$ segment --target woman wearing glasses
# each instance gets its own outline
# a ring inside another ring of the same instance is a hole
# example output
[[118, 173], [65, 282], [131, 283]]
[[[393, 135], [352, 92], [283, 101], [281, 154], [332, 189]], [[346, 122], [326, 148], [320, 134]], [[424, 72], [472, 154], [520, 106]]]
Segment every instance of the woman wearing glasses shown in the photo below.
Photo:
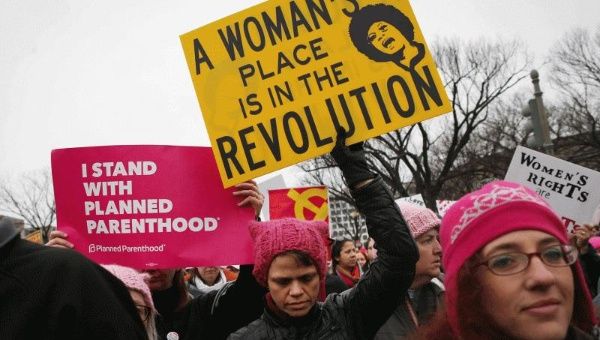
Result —
[[158, 338], [155, 322], [155, 319], [157, 312], [154, 306], [150, 290], [146, 282], [148, 275], [140, 273], [134, 269], [117, 265], [102, 265], [104, 268], [116, 277], [121, 280], [128, 290], [146, 330], [148, 336], [148, 340], [157, 340]]
[[569, 245], [565, 229], [561, 220], [545, 201], [532, 191], [518, 184], [502, 181], [497, 181], [488, 184], [479, 190], [468, 194], [455, 203], [443, 218], [440, 231], [445, 272], [446, 298], [445, 308], [428, 327], [421, 329], [420, 335], [424, 338], [449, 339], [591, 339], [595, 321], [590, 295], [585, 283], [581, 267], [577, 260], [577, 250]]

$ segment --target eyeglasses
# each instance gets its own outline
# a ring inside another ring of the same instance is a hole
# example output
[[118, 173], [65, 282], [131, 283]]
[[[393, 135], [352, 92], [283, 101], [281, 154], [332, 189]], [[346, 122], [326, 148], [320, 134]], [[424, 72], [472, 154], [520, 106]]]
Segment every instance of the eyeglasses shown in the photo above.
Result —
[[484, 265], [494, 274], [502, 276], [517, 274], [527, 269], [533, 256], [539, 257], [544, 264], [551, 267], [561, 267], [568, 266], [576, 262], [577, 258], [577, 249], [569, 245], [556, 245], [543, 249], [542, 251], [533, 253], [526, 253], [516, 252], [506, 253], [491, 257], [487, 260], [477, 264], [477, 266]]
[[151, 314], [151, 308], [147, 306], [143, 305], [135, 305], [136, 308], [143, 322], [147, 321]]

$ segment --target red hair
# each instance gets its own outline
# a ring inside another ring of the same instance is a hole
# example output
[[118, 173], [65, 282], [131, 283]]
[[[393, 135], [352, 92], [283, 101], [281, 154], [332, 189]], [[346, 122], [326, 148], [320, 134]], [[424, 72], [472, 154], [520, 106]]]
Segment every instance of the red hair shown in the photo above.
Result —
[[[457, 281], [457, 287], [458, 291], [457, 298], [458, 304], [457, 309], [459, 324], [462, 333], [460, 337], [461, 340], [481, 339], [490, 339], [509, 338], [493, 321], [486, 311], [482, 303], [482, 288], [475, 276], [469, 260], [461, 269], [458, 275]], [[416, 336], [417, 339], [457, 339], [460, 338], [454, 335], [447, 318], [445, 305], [441, 307], [427, 325], [419, 329]]]

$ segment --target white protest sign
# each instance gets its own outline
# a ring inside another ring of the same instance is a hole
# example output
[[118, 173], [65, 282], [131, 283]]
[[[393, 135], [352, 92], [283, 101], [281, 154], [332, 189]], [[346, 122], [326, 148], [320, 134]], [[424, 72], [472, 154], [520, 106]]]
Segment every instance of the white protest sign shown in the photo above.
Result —
[[395, 200], [396, 204], [398, 204], [400, 202], [406, 202], [414, 204], [422, 207], [426, 207], [423, 199], [421, 194], [417, 194], [412, 196], [406, 197], [402, 197]]
[[522, 184], [534, 190], [548, 202], [558, 213], [562, 218], [567, 229], [571, 231], [575, 226], [593, 222], [594, 212], [600, 208], [600, 173], [596, 171], [532, 150], [519, 146], [516, 150], [505, 177], [506, 180]]
[[451, 200], [436, 200], [436, 203], [439, 215], [443, 217], [446, 214], [447, 210], [457, 201]]

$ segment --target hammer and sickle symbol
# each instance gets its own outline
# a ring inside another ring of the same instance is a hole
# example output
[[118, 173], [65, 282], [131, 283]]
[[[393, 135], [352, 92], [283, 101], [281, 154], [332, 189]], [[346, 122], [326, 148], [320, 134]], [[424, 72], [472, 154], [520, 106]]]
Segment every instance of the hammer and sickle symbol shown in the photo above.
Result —
[[[295, 201], [294, 210], [295, 216], [296, 218], [306, 220], [304, 213], [304, 209], [307, 209], [315, 214], [314, 220], [324, 221], [328, 217], [328, 212], [327, 195], [325, 190], [317, 188], [311, 188], [300, 193], [294, 189], [290, 189], [287, 194], [288, 197]], [[309, 200], [311, 198], [316, 196], [321, 198], [325, 201], [319, 206]]]

